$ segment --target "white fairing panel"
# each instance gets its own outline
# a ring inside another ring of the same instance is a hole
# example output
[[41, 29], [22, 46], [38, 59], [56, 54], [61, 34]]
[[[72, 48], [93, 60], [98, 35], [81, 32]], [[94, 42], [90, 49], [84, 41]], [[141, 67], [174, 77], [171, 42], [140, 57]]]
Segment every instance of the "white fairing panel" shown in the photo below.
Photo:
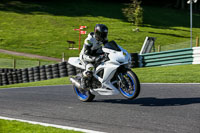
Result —
[[[117, 69], [120, 65], [118, 62], [118, 64], [116, 63], [114, 64], [110, 61], [106, 61], [108, 62], [103, 63], [96, 68], [96, 71], [93, 76], [99, 80], [102, 84], [102, 88], [94, 89], [96, 90], [92, 90], [90, 91], [94, 94], [107, 95], [114, 95], [119, 94], [119, 92], [117, 88], [111, 83], [111, 79], [112, 79]], [[97, 75], [101, 70], [104, 70], [103, 78], [102, 78]]]
[[120, 62], [124, 64], [128, 64], [131, 60], [131, 57], [129, 53], [125, 50], [119, 46], [118, 46], [121, 50], [122, 51], [117, 51], [105, 48], [101, 49], [106, 53], [109, 53], [109, 58], [111, 62], [114, 62], [119, 63]]
[[68, 61], [68, 63], [76, 67], [83, 69], [85, 69], [85, 66], [82, 65], [80, 60], [79, 57], [70, 57]]

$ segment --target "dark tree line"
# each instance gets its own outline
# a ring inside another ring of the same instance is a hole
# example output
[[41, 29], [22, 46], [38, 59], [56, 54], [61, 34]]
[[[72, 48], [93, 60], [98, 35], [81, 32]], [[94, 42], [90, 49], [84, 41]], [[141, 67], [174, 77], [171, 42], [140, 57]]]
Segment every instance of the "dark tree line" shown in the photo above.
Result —
[[[159, 6], [168, 7], [180, 9], [188, 9], [189, 7], [189, 5], [187, 3], [188, 0], [138, 0], [142, 2], [142, 5], [152, 5]], [[28, 1], [35, 2], [33, 1], [41, 2], [39, 1], [44, 2], [49, 2], [51, 1], [60, 2], [58, 1], [63, 2], [67, 2], [80, 1], [84, 1], [88, 2], [90, 0], [17, 0], [20, 1]], [[104, 2], [116, 2], [125, 3], [129, 3], [132, 1], [130, 0], [96, 0], [95, 1]], [[200, 0], [198, 0], [198, 2], [193, 5], [193, 9], [199, 11], [200, 11]], [[12, 1], [17, 1], [15, 0], [0, 0], [1, 2]], [[92, 0], [90, 1], [94, 1], [94, 0]]]
[[[187, 1], [189, 0], [141, 0], [143, 5], [155, 5], [159, 6], [168, 7], [180, 9], [187, 9], [189, 8], [189, 4], [187, 4]], [[198, 11], [199, 9], [200, 11], [200, 0], [198, 0], [198, 2], [193, 4], [193, 9]]]
[[[175, 8], [176, 6], [176, 8], [185, 9], [189, 6], [187, 3], [188, 0], [176, 0]], [[200, 0], [198, 0], [198, 2], [193, 4], [194, 9], [196, 10], [200, 10]]]
[[[166, 7], [181, 9], [187, 9], [189, 8], [189, 4], [187, 4], [187, 1], [189, 0], [138, 0], [142, 2], [142, 5], [149, 5], [153, 6], [151, 5]], [[125, 3], [129, 3], [132, 1], [130, 0], [95, 0], [98, 1], [105, 1], [116, 2]], [[194, 4], [193, 5], [193, 9], [199, 11], [200, 11], [200, 0], [198, 0], [198, 2]]]

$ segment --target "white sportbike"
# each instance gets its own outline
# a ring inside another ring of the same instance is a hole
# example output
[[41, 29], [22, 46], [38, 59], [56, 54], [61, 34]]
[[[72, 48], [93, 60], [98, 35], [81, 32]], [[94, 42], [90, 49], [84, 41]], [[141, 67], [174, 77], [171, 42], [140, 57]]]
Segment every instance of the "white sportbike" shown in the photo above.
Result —
[[[134, 99], [139, 95], [140, 91], [140, 83], [135, 73], [130, 69], [129, 70], [129, 65], [131, 61], [131, 57], [129, 53], [124, 49], [122, 48], [113, 41], [111, 41], [104, 45], [102, 49], [104, 55], [105, 55], [103, 59], [99, 62], [95, 63], [96, 68], [91, 79], [88, 79], [87, 82], [88, 89], [82, 89], [80, 83], [81, 85], [81, 81], [82, 73], [77, 74], [75, 77], [71, 77], [70, 80], [72, 82], [74, 91], [80, 100], [84, 102], [89, 102], [93, 100], [96, 94], [97, 95], [116, 95], [121, 93], [122, 95], [128, 99]], [[85, 69], [85, 65], [83, 61], [81, 61], [79, 57], [73, 57], [69, 58], [68, 63], [74, 66], [80, 68], [83, 72]]]

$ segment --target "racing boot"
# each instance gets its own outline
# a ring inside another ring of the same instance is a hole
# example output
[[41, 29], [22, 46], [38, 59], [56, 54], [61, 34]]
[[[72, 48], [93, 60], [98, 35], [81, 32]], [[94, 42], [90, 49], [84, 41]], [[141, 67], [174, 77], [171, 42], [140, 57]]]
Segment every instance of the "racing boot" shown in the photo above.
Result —
[[81, 89], [86, 90], [87, 88], [86, 82], [87, 78], [88, 77], [83, 76], [81, 79]]
[[92, 72], [90, 71], [84, 71], [82, 75], [81, 82], [81, 89], [85, 90], [89, 90], [89, 82], [92, 78]]

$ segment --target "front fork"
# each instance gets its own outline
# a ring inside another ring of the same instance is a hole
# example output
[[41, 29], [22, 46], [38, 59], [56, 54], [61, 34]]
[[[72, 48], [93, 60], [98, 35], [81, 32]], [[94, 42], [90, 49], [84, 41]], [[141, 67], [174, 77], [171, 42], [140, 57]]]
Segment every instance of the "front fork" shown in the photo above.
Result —
[[133, 87], [129, 78], [127, 74], [125, 73], [126, 74], [119, 73], [118, 75], [119, 83], [118, 84], [119, 88], [123, 89], [124, 91], [128, 91], [129, 93], [129, 90], [132, 90], [132, 86]]

